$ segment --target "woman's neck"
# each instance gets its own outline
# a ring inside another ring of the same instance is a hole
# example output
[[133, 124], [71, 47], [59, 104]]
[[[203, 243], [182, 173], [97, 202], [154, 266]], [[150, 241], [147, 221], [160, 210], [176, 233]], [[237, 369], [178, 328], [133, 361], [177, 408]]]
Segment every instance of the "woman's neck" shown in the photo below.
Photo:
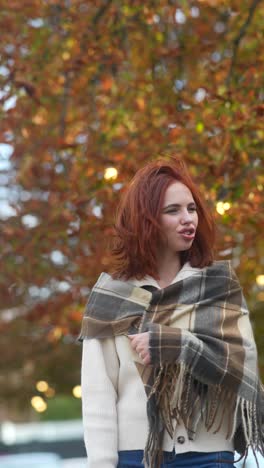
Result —
[[180, 271], [181, 267], [180, 257], [178, 253], [174, 255], [170, 253], [166, 254], [162, 253], [164, 254], [158, 258], [158, 273], [159, 277], [158, 284], [163, 288], [171, 284], [171, 283], [179, 271]]

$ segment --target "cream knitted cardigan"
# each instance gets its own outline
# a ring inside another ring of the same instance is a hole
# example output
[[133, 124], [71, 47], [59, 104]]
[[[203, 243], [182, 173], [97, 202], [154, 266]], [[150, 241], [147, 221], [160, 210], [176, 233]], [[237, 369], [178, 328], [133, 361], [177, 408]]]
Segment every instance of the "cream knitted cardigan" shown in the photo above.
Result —
[[[135, 361], [141, 362], [139, 356], [132, 350], [129, 339], [125, 336], [118, 336], [114, 338], [84, 340], [83, 345], [82, 370], [82, 398], [84, 437], [88, 458], [87, 468], [116, 468], [118, 461], [118, 450], [144, 450], [148, 432], [148, 425], [146, 411], [146, 396], [144, 388], [135, 365]], [[194, 442], [189, 440], [183, 424], [176, 425], [173, 440], [166, 432], [163, 443], [163, 450], [172, 451], [174, 446], [177, 454], [191, 451], [212, 452], [217, 451], [233, 450], [233, 444], [225, 439], [226, 431], [225, 424], [217, 434], [213, 433], [215, 427], [208, 433], [201, 423], [197, 437]], [[198, 268], [193, 268], [187, 262], [176, 276], [172, 282], [179, 281], [197, 272]], [[152, 278], [148, 276], [141, 280], [128, 280], [137, 286], [150, 285], [160, 288], [157, 282]]]

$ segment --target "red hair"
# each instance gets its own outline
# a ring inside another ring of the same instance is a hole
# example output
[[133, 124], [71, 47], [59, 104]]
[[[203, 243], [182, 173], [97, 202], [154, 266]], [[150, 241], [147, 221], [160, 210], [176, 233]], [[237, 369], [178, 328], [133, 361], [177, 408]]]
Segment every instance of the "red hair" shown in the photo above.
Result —
[[198, 223], [195, 238], [191, 247], [188, 251], [180, 252], [180, 257], [182, 266], [188, 260], [193, 267], [201, 268], [211, 264], [213, 260], [213, 250], [215, 238], [215, 226], [213, 218], [205, 204], [197, 186], [193, 181], [183, 161], [172, 158], [172, 160], [159, 159], [149, 163], [139, 170], [137, 172], [124, 192], [118, 207], [115, 228], [115, 234], [111, 250], [112, 256], [112, 264], [111, 273], [114, 278], [121, 278], [128, 279], [132, 277], [140, 279], [147, 275], [158, 279], [156, 251], [161, 234], [159, 219], [166, 190], [171, 183], [179, 181], [187, 186], [191, 192], [197, 207]]

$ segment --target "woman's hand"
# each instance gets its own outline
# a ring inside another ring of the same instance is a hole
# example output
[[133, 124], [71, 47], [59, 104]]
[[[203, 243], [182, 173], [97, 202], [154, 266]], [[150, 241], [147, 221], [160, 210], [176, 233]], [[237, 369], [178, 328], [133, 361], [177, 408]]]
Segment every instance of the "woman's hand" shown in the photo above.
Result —
[[150, 364], [149, 342], [149, 332], [143, 332], [145, 333], [141, 333], [133, 335], [128, 335], [129, 340], [130, 339], [133, 350], [137, 352], [139, 355], [144, 364], [146, 365]]

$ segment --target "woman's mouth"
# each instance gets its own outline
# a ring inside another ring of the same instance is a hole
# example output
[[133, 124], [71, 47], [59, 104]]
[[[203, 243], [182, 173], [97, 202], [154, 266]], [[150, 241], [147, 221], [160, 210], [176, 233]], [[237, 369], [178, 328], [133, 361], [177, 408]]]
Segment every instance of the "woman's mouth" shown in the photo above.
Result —
[[183, 239], [188, 240], [193, 240], [195, 236], [195, 230], [192, 228], [188, 229], [185, 229], [179, 232], [179, 233]]

